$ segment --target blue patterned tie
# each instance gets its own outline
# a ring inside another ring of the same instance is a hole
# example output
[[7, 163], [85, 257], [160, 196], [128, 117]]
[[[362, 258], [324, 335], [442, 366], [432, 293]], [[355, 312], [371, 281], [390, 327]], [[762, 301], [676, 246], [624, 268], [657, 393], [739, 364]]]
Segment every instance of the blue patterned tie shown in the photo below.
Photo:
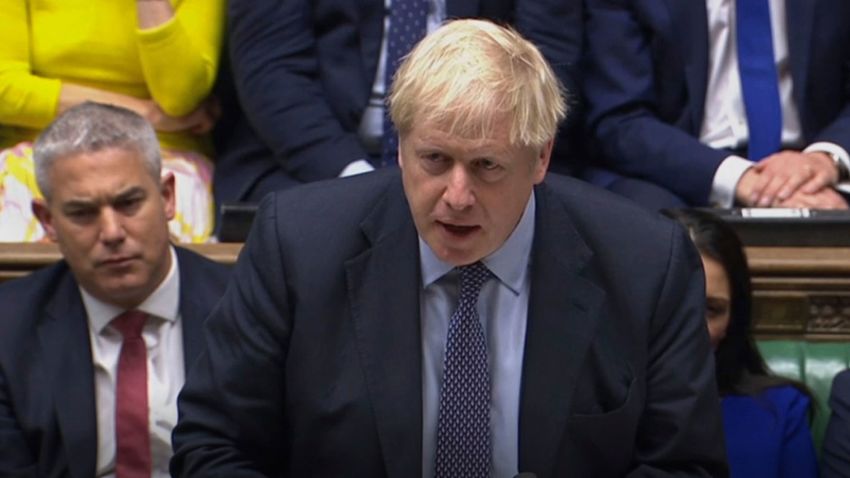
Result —
[[[428, 9], [428, 0], [392, 0], [391, 4], [390, 23], [387, 38], [387, 53], [385, 71], [385, 83], [388, 93], [396, 70], [402, 59], [426, 33], [426, 25]], [[380, 167], [396, 164], [397, 158], [398, 139], [396, 130], [392, 124], [387, 110], [384, 119], [383, 148]]]
[[771, 32], [769, 0], [736, 0], [737, 28], [737, 44], [739, 71], [749, 131], [748, 156], [751, 160], [757, 161], [779, 150], [781, 146], [782, 115], [778, 87], [778, 76], [776, 68]]
[[461, 278], [459, 306], [450, 319], [444, 361], [444, 369], [439, 408], [435, 469], [435, 478], [476, 477], [490, 477], [491, 449], [489, 417], [491, 391], [486, 340], [476, 307], [479, 293], [482, 286], [492, 275], [482, 263], [478, 262], [471, 265], [458, 268]]

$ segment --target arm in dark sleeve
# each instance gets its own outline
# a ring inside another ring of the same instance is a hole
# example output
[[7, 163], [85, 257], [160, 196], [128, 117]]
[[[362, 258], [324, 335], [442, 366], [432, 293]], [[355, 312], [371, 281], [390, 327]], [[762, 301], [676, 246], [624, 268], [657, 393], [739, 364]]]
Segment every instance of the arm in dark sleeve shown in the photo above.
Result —
[[0, 476], [7, 477], [36, 477], [35, 462], [14, 413], [14, 409], [6, 381], [6, 372], [0, 364]]
[[278, 160], [284, 162], [288, 173], [302, 182], [306, 182], [335, 177], [351, 162], [368, 157], [354, 132], [345, 132], [327, 102], [327, 97], [320, 82], [311, 0], [230, 0], [229, 5], [229, 20], [230, 50], [234, 79], [243, 109], [252, 127]]
[[180, 417], [173, 434], [174, 456], [171, 463], [172, 476], [217, 476], [240, 477], [277, 476], [283, 469], [286, 458], [280, 451], [287, 437], [284, 422], [284, 364], [291, 325], [286, 283], [284, 277], [274, 204], [269, 196], [260, 207], [254, 227], [234, 270], [224, 295], [208, 319], [204, 331], [205, 350], [191, 369], [178, 402]]
[[[666, 85], [657, 76], [657, 68], [672, 68], [665, 63], [679, 60], [652, 57], [657, 54], [656, 45], [671, 40], [656, 32], [654, 39], [648, 30], [662, 26], [644, 24], [635, 10], [638, 3], [646, 10], [667, 8], [661, 2], [634, 2], [630, 0], [586, 0], [586, 67], [582, 84], [587, 100], [588, 125], [595, 140], [602, 152], [604, 165], [624, 175], [642, 178], [667, 188], [694, 205], [707, 205], [715, 171], [728, 153], [705, 146], [693, 135], [674, 125], [672, 120], [662, 119], [659, 92], [674, 96], [669, 88], [684, 88], [684, 84]], [[657, 18], [649, 20], [645, 20], [663, 23]]]
[[850, 371], [846, 370], [836, 375], [833, 381], [829, 399], [829, 405], [831, 413], [824, 437], [822, 448], [822, 478], [850, 476]]
[[715, 379], [714, 362], [704, 321], [705, 294], [704, 275], [698, 255], [683, 231], [675, 227], [665, 281], [662, 285], [648, 336], [647, 379], [647, 392], [646, 405], [639, 424], [635, 455], [636, 466], [628, 476], [633, 477], [656, 476], [728, 476], [721, 410]]
[[516, 3], [515, 24], [517, 30], [536, 45], [550, 64], [561, 82], [567, 88], [570, 107], [577, 105], [579, 94], [575, 70], [581, 53], [583, 28], [582, 5], [581, 0], [521, 0]]

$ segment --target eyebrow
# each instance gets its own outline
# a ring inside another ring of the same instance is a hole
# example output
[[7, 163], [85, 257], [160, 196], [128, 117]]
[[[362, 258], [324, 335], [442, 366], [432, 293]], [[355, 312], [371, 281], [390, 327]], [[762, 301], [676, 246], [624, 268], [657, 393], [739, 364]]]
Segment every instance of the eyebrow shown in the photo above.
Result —
[[[108, 198], [106, 203], [110, 204], [114, 204], [123, 200], [131, 199], [138, 196], [144, 197], [146, 193], [144, 189], [138, 186], [134, 186], [120, 192], [116, 195]], [[85, 199], [72, 199], [62, 204], [62, 209], [65, 210], [82, 209], [94, 207], [102, 203], [100, 201]]]

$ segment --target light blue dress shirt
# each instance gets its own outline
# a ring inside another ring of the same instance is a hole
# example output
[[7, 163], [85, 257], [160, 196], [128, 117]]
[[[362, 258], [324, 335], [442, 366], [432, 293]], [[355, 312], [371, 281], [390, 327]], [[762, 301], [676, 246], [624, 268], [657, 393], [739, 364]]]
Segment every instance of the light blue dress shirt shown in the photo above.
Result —
[[[487, 341], [491, 386], [490, 424], [492, 449], [493, 477], [513, 478], [518, 472], [518, 433], [520, 391], [530, 285], [530, 255], [534, 233], [535, 199], [532, 193], [519, 223], [503, 245], [482, 261], [495, 276], [482, 286], [477, 307]], [[434, 477], [434, 464], [440, 391], [442, 380], [444, 354], [449, 321], [458, 301], [458, 275], [453, 266], [438, 259], [420, 236], [419, 243], [423, 291], [420, 300], [423, 354], [422, 370], [423, 390], [423, 478]]]

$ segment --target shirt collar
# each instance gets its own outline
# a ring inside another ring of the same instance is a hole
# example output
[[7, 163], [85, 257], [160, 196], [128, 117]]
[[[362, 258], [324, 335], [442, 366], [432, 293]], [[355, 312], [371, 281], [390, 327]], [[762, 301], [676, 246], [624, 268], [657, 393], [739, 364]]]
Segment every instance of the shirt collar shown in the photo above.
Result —
[[[136, 309], [168, 321], [175, 321], [178, 315], [179, 305], [179, 279], [177, 257], [173, 247], [168, 247], [171, 255], [171, 266], [164, 280]], [[83, 288], [79, 286], [80, 293], [87, 313], [90, 326], [97, 334], [102, 333], [103, 329], [118, 315], [124, 312], [123, 308], [97, 299]]]
[[[498, 249], [481, 260], [496, 277], [516, 294], [520, 293], [530, 260], [530, 254], [534, 233], [534, 221], [536, 206], [534, 193], [532, 192], [519, 222], [507, 239]], [[424, 287], [429, 286], [454, 269], [454, 266], [439, 259], [420, 235], [419, 244], [422, 282]]]

